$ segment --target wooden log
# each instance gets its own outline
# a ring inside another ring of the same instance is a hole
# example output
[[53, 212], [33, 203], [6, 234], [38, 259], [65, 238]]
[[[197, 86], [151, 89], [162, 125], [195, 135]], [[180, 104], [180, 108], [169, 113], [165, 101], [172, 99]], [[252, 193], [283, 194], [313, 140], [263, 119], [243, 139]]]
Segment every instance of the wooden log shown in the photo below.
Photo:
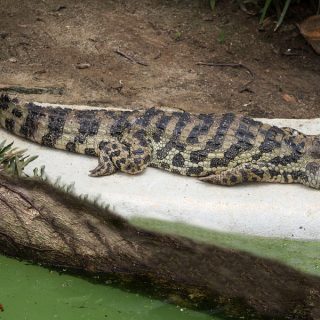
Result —
[[220, 248], [216, 246], [195, 242], [186, 238], [164, 235], [134, 227], [125, 220], [106, 209], [80, 199], [73, 195], [58, 189], [40, 180], [16, 178], [0, 173], [0, 252], [12, 256], [54, 267], [66, 268], [71, 271], [79, 271], [90, 275], [113, 276], [136, 283], [143, 281], [143, 286], [162, 298], [170, 299], [174, 302], [205, 310], [218, 307], [225, 315], [250, 319], [320, 319], [320, 278], [301, 273], [289, 267], [274, 261], [257, 257], [244, 252]]

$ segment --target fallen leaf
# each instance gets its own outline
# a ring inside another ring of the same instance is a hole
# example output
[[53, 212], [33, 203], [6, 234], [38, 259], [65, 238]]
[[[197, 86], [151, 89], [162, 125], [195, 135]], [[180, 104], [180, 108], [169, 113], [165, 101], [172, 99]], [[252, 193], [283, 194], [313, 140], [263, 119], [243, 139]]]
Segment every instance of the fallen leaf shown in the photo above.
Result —
[[291, 95], [285, 93], [285, 94], [282, 95], [282, 99], [287, 102], [290, 103], [297, 103], [297, 101], [295, 97]]

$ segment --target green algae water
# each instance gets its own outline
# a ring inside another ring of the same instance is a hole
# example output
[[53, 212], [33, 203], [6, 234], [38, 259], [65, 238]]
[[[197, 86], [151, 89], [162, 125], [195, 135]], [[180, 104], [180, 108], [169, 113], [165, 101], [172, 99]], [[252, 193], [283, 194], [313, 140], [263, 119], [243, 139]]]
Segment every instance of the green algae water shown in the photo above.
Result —
[[161, 320], [165, 319], [180, 320], [221, 320], [222, 318], [212, 316], [142, 296], [137, 293], [126, 292], [108, 285], [92, 283], [84, 279], [63, 274], [2, 256], [0, 256], [0, 302], [4, 308], [4, 312], [0, 312], [0, 320], [76, 320], [80, 319], [89, 320]]
[[[75, 320], [79, 319], [92, 320], [112, 319], [117, 320], [207, 320], [224, 320], [221, 316], [211, 315], [170, 304], [154, 299], [149, 298], [136, 292], [125, 291], [107, 284], [98, 284], [79, 277], [63, 274], [38, 266], [6, 257], [0, 255], [0, 302], [4, 307], [4, 312], [0, 312], [0, 320]], [[303, 241], [276, 239], [271, 239], [219, 233], [195, 227], [160, 221], [144, 219], [134, 219], [133, 223], [151, 230], [187, 236], [197, 240], [207, 242], [225, 247], [244, 250], [260, 256], [272, 258], [289, 265], [301, 271], [320, 276], [320, 242], [314, 241]]]

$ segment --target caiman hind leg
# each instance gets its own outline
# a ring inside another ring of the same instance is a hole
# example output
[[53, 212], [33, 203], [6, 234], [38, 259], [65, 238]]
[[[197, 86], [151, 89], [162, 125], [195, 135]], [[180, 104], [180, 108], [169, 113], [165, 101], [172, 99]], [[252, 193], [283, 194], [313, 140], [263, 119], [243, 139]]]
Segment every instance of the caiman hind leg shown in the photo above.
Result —
[[117, 171], [124, 172], [130, 174], [136, 174], [141, 172], [150, 164], [152, 153], [152, 148], [146, 138], [146, 133], [142, 130], [129, 130], [123, 134], [123, 135], [119, 140], [115, 138], [108, 141], [104, 141], [100, 142], [98, 151], [99, 157], [99, 163], [97, 167], [90, 172], [90, 176], [102, 176], [109, 175]]
[[263, 182], [261, 181], [269, 182], [271, 181], [271, 177], [268, 169], [262, 164], [245, 164], [232, 168], [216, 173], [203, 177], [199, 178], [199, 180], [211, 183], [220, 185], [231, 186], [242, 183], [251, 182]]

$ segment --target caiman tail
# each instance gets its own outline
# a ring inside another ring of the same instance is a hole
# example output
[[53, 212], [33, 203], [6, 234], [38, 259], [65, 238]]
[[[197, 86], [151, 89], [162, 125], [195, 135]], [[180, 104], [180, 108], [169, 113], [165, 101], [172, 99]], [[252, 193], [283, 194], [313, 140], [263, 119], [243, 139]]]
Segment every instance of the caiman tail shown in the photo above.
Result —
[[17, 99], [11, 99], [6, 95], [1, 95], [0, 100], [0, 123], [1, 127], [14, 134], [40, 144], [61, 149], [65, 149], [61, 140], [63, 136], [65, 123], [67, 119], [67, 114], [71, 113], [71, 109], [55, 108], [45, 107], [32, 103], [28, 103], [21, 105]]
[[43, 106], [32, 102], [28, 103], [22, 104], [16, 99], [11, 99], [6, 95], [1, 95], [0, 100], [0, 126], [14, 134], [45, 146], [89, 155], [96, 155], [97, 146], [101, 141], [101, 137], [107, 137], [111, 129], [111, 124], [115, 124], [115, 119], [119, 118], [123, 112], [119, 111], [93, 110], [78, 110], [56, 106]]

